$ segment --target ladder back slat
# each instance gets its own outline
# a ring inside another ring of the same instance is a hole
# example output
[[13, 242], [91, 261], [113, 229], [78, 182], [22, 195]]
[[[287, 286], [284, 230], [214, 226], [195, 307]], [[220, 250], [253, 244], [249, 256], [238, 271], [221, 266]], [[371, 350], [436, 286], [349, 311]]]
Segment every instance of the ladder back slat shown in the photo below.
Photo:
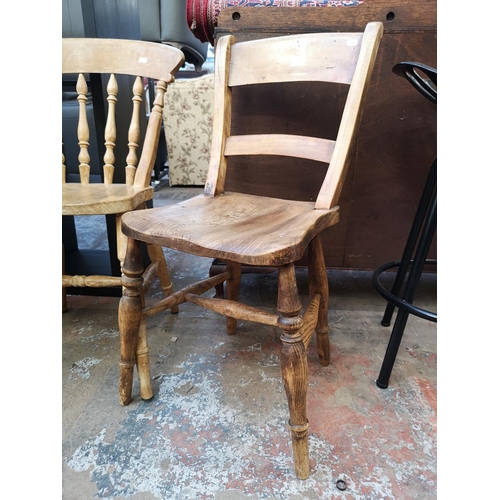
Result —
[[244, 155], [277, 155], [294, 157], [329, 163], [335, 146], [335, 141], [313, 137], [309, 137], [293, 135], [275, 134], [256, 134], [252, 135], [231, 136], [227, 138], [224, 153], [227, 156]]
[[[233, 46], [229, 83], [230, 87], [235, 86], [253, 84], [298, 81], [320, 81], [350, 84], [353, 76], [363, 33], [322, 33], [293, 36], [279, 37], [272, 40], [264, 39], [240, 43]], [[315, 67], [315, 72], [305, 71], [306, 65]]]

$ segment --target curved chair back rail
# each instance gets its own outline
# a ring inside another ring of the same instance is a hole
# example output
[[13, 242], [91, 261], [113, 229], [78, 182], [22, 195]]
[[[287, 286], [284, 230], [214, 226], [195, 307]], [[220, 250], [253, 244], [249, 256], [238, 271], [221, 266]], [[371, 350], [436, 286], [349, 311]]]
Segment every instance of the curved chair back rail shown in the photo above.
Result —
[[80, 38], [62, 38], [62, 73], [104, 73], [125, 74], [150, 78], [170, 83], [173, 79], [175, 74], [184, 62], [184, 57], [179, 50], [173, 47], [152, 42], [117, 39], [86, 38], [84, 44]]

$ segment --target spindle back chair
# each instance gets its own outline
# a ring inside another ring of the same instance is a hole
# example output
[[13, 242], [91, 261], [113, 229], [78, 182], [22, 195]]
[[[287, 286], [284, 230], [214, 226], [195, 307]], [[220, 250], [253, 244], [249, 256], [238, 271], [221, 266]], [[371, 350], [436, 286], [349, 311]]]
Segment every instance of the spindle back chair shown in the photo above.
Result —
[[[64, 152], [62, 158], [62, 215], [116, 215], [117, 256], [122, 265], [125, 254], [126, 239], [121, 230], [121, 215], [128, 211], [146, 208], [146, 202], [153, 199], [153, 189], [150, 184], [157, 152], [160, 130], [163, 118], [163, 100], [168, 84], [174, 81], [174, 75], [184, 62], [184, 56], [180, 50], [166, 45], [132, 40], [84, 38], [62, 38], [62, 74], [77, 75], [76, 89], [79, 111], [77, 131], [79, 151], [78, 158], [79, 182], [67, 182], [66, 161]], [[91, 158], [89, 152], [90, 130], [87, 114], [87, 105], [89, 101], [87, 80], [90, 74], [102, 74], [104, 78], [109, 78], [107, 86], [107, 117], [102, 142], [106, 149], [103, 158]], [[132, 111], [128, 132], [128, 152], [126, 156], [126, 165], [115, 165], [115, 145], [117, 130], [116, 107], [129, 98], [132, 102]], [[63, 311], [67, 309], [66, 287], [104, 287], [123, 286], [122, 276], [82, 275], [66, 275], [64, 271], [64, 251], [63, 247]], [[156, 245], [147, 245], [151, 265], [146, 274], [146, 288], [155, 276], [159, 277], [163, 290], [168, 294], [172, 289], [162, 249]], [[140, 134], [141, 113], [147, 114], [144, 98], [144, 78], [156, 80], [156, 97], [148, 116], [146, 130]], [[130, 75], [135, 78], [132, 89], [118, 88], [117, 75]], [[103, 182], [92, 182], [96, 179], [91, 177], [91, 164], [100, 163]], [[125, 174], [120, 175], [126, 182], [112, 183], [117, 168], [124, 168]]]

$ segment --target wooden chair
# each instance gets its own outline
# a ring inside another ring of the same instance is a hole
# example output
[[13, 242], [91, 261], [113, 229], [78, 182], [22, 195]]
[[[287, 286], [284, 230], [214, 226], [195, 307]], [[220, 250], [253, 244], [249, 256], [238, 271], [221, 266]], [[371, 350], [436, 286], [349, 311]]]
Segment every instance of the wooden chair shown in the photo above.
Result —
[[[120, 400], [125, 405], [130, 402], [136, 347], [146, 317], [185, 302], [198, 304], [226, 316], [228, 334], [234, 334], [237, 320], [252, 321], [281, 328], [281, 370], [290, 412], [290, 422], [296, 477], [303, 479], [309, 477], [309, 466], [306, 407], [307, 371], [306, 349], [315, 330], [320, 364], [326, 367], [330, 361], [328, 318], [328, 284], [320, 236], [321, 231], [339, 221], [338, 201], [361, 119], [362, 107], [382, 34], [382, 23], [367, 24], [364, 33], [326, 33], [297, 35], [235, 43], [232, 36], [221, 37], [216, 44], [214, 117], [211, 156], [204, 193], [188, 200], [171, 206], [124, 214], [122, 221], [123, 231], [129, 238], [124, 266], [124, 291], [120, 302], [119, 325], [122, 338]], [[280, 134], [231, 135], [231, 126], [238, 117], [232, 115], [231, 99], [232, 89], [241, 86], [294, 81], [320, 81], [350, 86], [336, 140]], [[280, 155], [312, 159], [329, 165], [316, 201], [296, 201], [225, 191], [224, 186], [228, 158], [234, 155]], [[142, 286], [142, 270], [139, 254], [139, 242], [159, 245], [201, 256], [222, 259], [226, 264], [225, 272], [203, 280], [176, 292], [148, 308], [143, 308], [139, 293]], [[238, 295], [242, 264], [278, 267], [277, 315], [239, 302]], [[294, 264], [308, 248], [310, 302], [303, 313], [296, 282]], [[203, 297], [199, 295], [224, 282], [226, 286], [226, 298]], [[144, 383], [146, 369], [144, 365], [140, 367]]]
[[[146, 208], [145, 203], [153, 198], [153, 189], [150, 185], [151, 173], [154, 166], [162, 122], [163, 100], [167, 85], [174, 80], [173, 75], [183, 63], [184, 57], [180, 50], [166, 45], [132, 40], [77, 38], [62, 38], [62, 73], [78, 75], [76, 86], [79, 109], [78, 126], [74, 133], [78, 135], [79, 153], [78, 157], [80, 182], [66, 182], [67, 177], [64, 153], [62, 160], [62, 215], [116, 215], [117, 254], [121, 265], [125, 256], [126, 238], [121, 231], [121, 215], [128, 211]], [[102, 161], [98, 158], [89, 158], [89, 125], [86, 111], [88, 87], [85, 75], [98, 73], [109, 75], [107, 90], [108, 111], [103, 141], [105, 152], [103, 160], [103, 182], [91, 182], [90, 163]], [[123, 176], [125, 183], [113, 183], [115, 167], [115, 145], [117, 125], [115, 117], [118, 95], [118, 85], [116, 76], [122, 74], [136, 76], [132, 89], [119, 89], [124, 99], [131, 99], [132, 114], [128, 134], [128, 152]], [[75, 276], [65, 275], [63, 250], [63, 312], [66, 308], [66, 287], [110, 287], [123, 285], [122, 276]], [[159, 277], [163, 289], [168, 295], [172, 288], [162, 248], [156, 245], [148, 245], [148, 252], [151, 263], [145, 275], [145, 290], [155, 276]], [[140, 113], [146, 114], [146, 108], [142, 96], [144, 90], [143, 77], [158, 80], [156, 85], [157, 93], [148, 119], [143, 141], [141, 146]]]

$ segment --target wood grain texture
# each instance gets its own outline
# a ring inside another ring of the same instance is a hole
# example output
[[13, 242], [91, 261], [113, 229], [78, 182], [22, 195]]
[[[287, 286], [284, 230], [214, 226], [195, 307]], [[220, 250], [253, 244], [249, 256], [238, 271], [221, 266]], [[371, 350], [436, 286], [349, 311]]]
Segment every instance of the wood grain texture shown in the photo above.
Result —
[[139, 242], [130, 240], [128, 245], [126, 258], [122, 268], [123, 274], [123, 294], [119, 304], [118, 319], [120, 334], [120, 367], [119, 390], [119, 400], [121, 405], [128, 405], [131, 400], [133, 381], [133, 372], [136, 361], [136, 353], [139, 336], [139, 329], [141, 328], [143, 303], [141, 295], [141, 289], [143, 281], [142, 275], [143, 269]]
[[321, 366], [328, 366], [330, 363], [330, 348], [329, 337], [328, 314], [329, 289], [325, 261], [322, 244], [322, 235], [320, 234], [311, 240], [308, 247], [308, 276], [309, 292], [311, 299], [320, 296], [320, 301], [318, 305], [316, 330], [317, 346], [319, 359]]
[[[350, 84], [357, 62], [360, 45], [363, 33], [319, 33], [251, 41], [234, 45], [232, 49], [231, 68], [228, 84], [231, 87], [254, 84], [299, 81], [323, 81]], [[310, 71], [313, 66], [315, 71]]]
[[329, 167], [316, 201], [316, 209], [326, 209], [330, 208], [338, 203], [343, 186], [346, 177], [350, 159], [353, 153], [362, 114], [364, 102], [371, 77], [383, 31], [381, 23], [368, 23], [363, 35], [356, 67], [352, 80], [337, 136], [336, 144]]
[[85, 38], [83, 44], [81, 38], [62, 38], [62, 64], [64, 73], [93, 73], [138, 75], [170, 83], [174, 80], [173, 76], [184, 63], [184, 57], [181, 51], [171, 46], [150, 42], [119, 39]]
[[80, 150], [78, 157], [79, 163], [80, 180], [82, 184], [88, 184], [90, 175], [90, 156], [88, 151], [89, 145], [90, 134], [86, 111], [88, 86], [87, 85], [83, 74], [79, 74], [76, 87], [78, 95], [79, 111], [78, 126], [77, 131], [78, 139], [78, 143]]
[[[228, 261], [226, 267], [230, 275], [226, 282], [225, 299], [233, 301], [238, 301], [239, 297], [239, 291], [241, 280], [241, 264], [237, 262]], [[226, 328], [227, 334], [232, 335], [236, 333], [237, 319], [229, 315], [226, 315]]]
[[250, 321], [271, 326], [278, 326], [278, 315], [270, 313], [254, 307], [239, 303], [239, 302], [227, 299], [219, 299], [211, 297], [201, 297], [197, 295], [187, 294], [186, 297], [186, 301], [200, 305], [206, 308], [233, 319], [238, 319], [246, 321]]
[[224, 152], [225, 156], [250, 155], [270, 155], [289, 156], [307, 159], [315, 161], [329, 163], [335, 146], [335, 141], [320, 138], [299, 136], [288, 134], [256, 134], [240, 136], [234, 135], [227, 138]]
[[195, 283], [173, 293], [167, 297], [144, 309], [143, 312], [144, 317], [152, 316], [169, 308], [173, 309], [174, 307], [186, 302], [186, 296], [189, 294], [201, 294], [213, 288], [227, 280], [230, 276], [229, 272], [224, 272], [213, 277]]
[[122, 220], [122, 230], [129, 237], [198, 255], [254, 265], [279, 265], [299, 259], [304, 252], [310, 239], [324, 229], [336, 223], [339, 217], [338, 207], [328, 210], [314, 210], [314, 202], [301, 202], [275, 199], [235, 193], [228, 193], [213, 198], [202, 194], [180, 203], [138, 212], [124, 214]]
[[62, 215], [84, 215], [113, 214], [126, 212], [135, 209], [145, 202], [154, 198], [154, 192], [152, 187], [143, 188], [139, 188], [122, 184], [110, 184], [108, 185], [95, 183], [83, 185], [76, 183], [65, 183], [62, 187]]
[[282, 266], [278, 269], [278, 299], [277, 306], [280, 316], [278, 323], [281, 330], [281, 372], [290, 414], [289, 425], [291, 433], [295, 470], [296, 476], [300, 479], [308, 479], [310, 470], [308, 440], [307, 436], [309, 424], [307, 418], [306, 402], [308, 371], [305, 345], [301, 333], [304, 324], [303, 319], [299, 314], [301, 309], [301, 302], [297, 287], [293, 263]]
[[[317, 8], [284, 8], [262, 9], [250, 7], [230, 7], [222, 9], [218, 17], [218, 26], [215, 30], [216, 37], [227, 34], [236, 34], [238, 41], [275, 36], [279, 33], [287, 35], [308, 32], [349, 31], [362, 31], [368, 22], [377, 21], [383, 23], [384, 34], [402, 34], [420, 32], [435, 32], [437, 28], [437, 0], [367, 0], [362, 4], [348, 8], [322, 8], [319, 13]], [[236, 12], [240, 15], [236, 20], [232, 15]]]
[[[116, 137], [116, 120], [115, 116], [116, 110], [118, 87], [117, 81], [115, 75], [111, 73], [107, 87], [107, 92], [108, 110], [106, 124], [104, 134], [105, 144], [106, 151], [104, 155], [104, 164], [103, 168], [104, 182], [106, 184], [111, 184], [113, 180], [115, 157], [114, 152]], [[132, 115], [132, 124], [134, 120], [134, 115]], [[138, 117], [136, 114], [135, 118], [137, 121]]]
[[231, 48], [234, 42], [234, 37], [228, 36], [221, 40], [217, 47], [217, 56], [215, 60], [214, 91], [213, 125], [212, 130], [211, 151], [205, 186], [204, 193], [210, 196], [214, 196], [223, 193], [227, 166], [227, 159], [224, 152], [226, 138], [230, 135], [231, 125], [232, 100], [231, 89], [227, 84], [229, 76]]

